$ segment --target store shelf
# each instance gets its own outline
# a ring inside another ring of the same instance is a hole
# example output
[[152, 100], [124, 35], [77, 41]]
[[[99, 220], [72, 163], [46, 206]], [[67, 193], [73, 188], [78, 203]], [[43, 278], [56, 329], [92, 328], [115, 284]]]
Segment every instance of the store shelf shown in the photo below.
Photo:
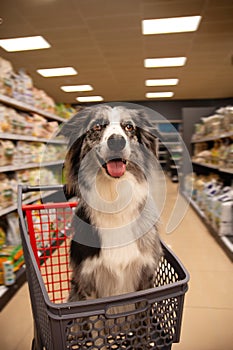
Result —
[[191, 206], [202, 220], [202, 221], [205, 225], [210, 233], [215, 239], [217, 242], [223, 249], [226, 254], [230, 259], [232, 262], [233, 260], [233, 247], [232, 236], [219, 236], [215, 229], [212, 227], [210, 223], [206, 217], [204, 212], [201, 210], [200, 209], [197, 204], [193, 199], [188, 198], [185, 192], [182, 192], [182, 194], [187, 201], [190, 202]]
[[67, 144], [67, 141], [62, 139], [53, 139], [39, 138], [28, 135], [23, 135], [7, 133], [0, 133], [0, 139], [12, 140], [19, 141], [27, 141], [44, 143], [61, 144]]
[[192, 160], [192, 164], [199, 166], [207, 167], [208, 168], [218, 170], [219, 169], [218, 166], [214, 166], [214, 165], [206, 163], [201, 163], [193, 161]]
[[56, 121], [63, 122], [65, 123], [67, 120], [49, 112], [45, 111], [41, 109], [35, 108], [35, 107], [22, 102], [10, 97], [0, 94], [0, 102], [17, 109], [24, 111], [35, 113], [45, 117]]
[[23, 165], [14, 165], [4, 166], [0, 167], [0, 173], [14, 171], [22, 170], [25, 169], [36, 168], [41, 167], [39, 168], [53, 166], [61, 164], [65, 163], [64, 162], [64, 160], [58, 160], [56, 161], [51, 162], [35, 163], [26, 163]]
[[156, 120], [156, 123], [159, 124], [178, 124], [182, 123], [182, 120], [180, 119], [172, 119], [166, 120], [168, 119], [164, 119], [162, 120]]
[[212, 141], [224, 138], [233, 137], [233, 132], [226, 132], [221, 134], [213, 136], [208, 136], [201, 138], [192, 137], [191, 142], [192, 143], [198, 143]]
[[222, 172], [229, 174], [233, 174], [233, 169], [227, 169], [227, 168], [225, 169], [211, 164], [205, 163], [200, 163], [193, 161], [192, 164], [199, 166], [205, 167], [208, 168], [215, 170], [219, 170], [217, 171]]
[[[17, 204], [18, 203], [14, 204], [8, 207], [4, 208], [0, 210], [0, 216], [2, 216], [7, 214], [13, 211], [16, 211], [17, 209]], [[24, 199], [24, 204], [29, 204], [38, 200], [42, 198], [41, 197], [40, 195], [36, 195], [34, 196], [29, 198], [25, 200]], [[54, 192], [48, 192], [46, 196], [46, 197], [51, 195]]]

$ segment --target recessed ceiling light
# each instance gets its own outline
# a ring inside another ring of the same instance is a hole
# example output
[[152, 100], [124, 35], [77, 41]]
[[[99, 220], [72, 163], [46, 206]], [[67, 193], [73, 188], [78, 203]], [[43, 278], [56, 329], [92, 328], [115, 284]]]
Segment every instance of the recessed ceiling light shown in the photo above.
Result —
[[169, 58], [149, 58], [144, 60], [144, 67], [148, 68], [159, 67], [168, 67], [183, 66], [186, 62], [187, 58], [185, 57], [171, 57]]
[[145, 81], [145, 85], [148, 86], [166, 86], [177, 85], [179, 80], [176, 78], [172, 78], [174, 79], [149, 79]]
[[78, 74], [76, 70], [72, 67], [63, 67], [59, 68], [55, 68], [43, 69], [38, 69], [37, 72], [44, 77], [48, 77], [65, 76], [74, 75]]
[[201, 20], [201, 16], [189, 16], [185, 17], [179, 17], [169, 18], [153, 19], [143, 20], [142, 23], [142, 32], [144, 35], [153, 34], [176, 33], [183, 32], [190, 32], [195, 31], [197, 30]]
[[29, 37], [21, 37], [17, 38], [5, 39], [0, 40], [0, 46], [5, 50], [9, 52], [24, 51], [31, 50], [35, 50], [49, 48], [50, 44], [41, 36], [33, 36]]
[[71, 92], [88, 91], [92, 91], [93, 89], [94, 88], [90, 85], [72, 85], [70, 86], [61, 86], [61, 90], [65, 91], [66, 92]]
[[167, 97], [171, 97], [175, 94], [172, 92], [149, 92], [144, 95], [148, 98], [160, 98]]
[[76, 101], [83, 102], [98, 102], [103, 101], [103, 97], [101, 96], [82, 96], [84, 97], [79, 97], [75, 98], [78, 100]]

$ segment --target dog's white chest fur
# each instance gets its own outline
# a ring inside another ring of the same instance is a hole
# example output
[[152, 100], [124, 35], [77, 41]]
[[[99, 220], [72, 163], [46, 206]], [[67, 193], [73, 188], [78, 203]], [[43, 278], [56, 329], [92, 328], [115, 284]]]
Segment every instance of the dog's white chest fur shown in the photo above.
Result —
[[102, 297], [126, 293], [135, 290], [135, 286], [137, 285], [138, 278], [141, 273], [143, 266], [153, 266], [154, 261], [151, 256], [147, 257], [140, 252], [136, 242], [132, 242], [126, 246], [115, 248], [102, 248], [99, 257], [88, 258], [85, 262], [82, 269], [82, 275], [93, 279], [96, 287], [96, 291], [97, 295], [91, 297]]

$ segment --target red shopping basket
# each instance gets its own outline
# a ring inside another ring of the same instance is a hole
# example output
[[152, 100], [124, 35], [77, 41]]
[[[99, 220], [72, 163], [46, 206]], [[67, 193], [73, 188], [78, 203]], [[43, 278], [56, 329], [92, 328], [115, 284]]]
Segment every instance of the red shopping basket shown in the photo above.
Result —
[[57, 303], [61, 303], [66, 301], [69, 290], [70, 280], [70, 272], [69, 251], [71, 235], [70, 229], [73, 212], [73, 208], [77, 207], [77, 202], [64, 202], [62, 203], [54, 203], [27, 205], [23, 205], [22, 209], [26, 216], [31, 246], [38, 266], [45, 284], [50, 301]]

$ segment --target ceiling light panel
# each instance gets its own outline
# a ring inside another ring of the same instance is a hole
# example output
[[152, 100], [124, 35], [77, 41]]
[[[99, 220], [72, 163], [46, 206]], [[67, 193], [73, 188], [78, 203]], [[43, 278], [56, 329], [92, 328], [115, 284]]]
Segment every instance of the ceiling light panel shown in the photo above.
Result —
[[145, 81], [145, 85], [148, 86], [170, 86], [177, 85], [179, 81], [179, 79], [175, 78], [171, 78], [173, 79], [149, 79]]
[[84, 97], [79, 97], [75, 98], [78, 100], [76, 101], [83, 102], [99, 102], [103, 101], [103, 97], [101, 96], [82, 96]]
[[0, 40], [0, 46], [5, 50], [9, 52], [25, 51], [32, 50], [36, 50], [49, 48], [51, 47], [49, 43], [41, 36], [32, 36], [30, 37], [21, 37], [17, 38], [5, 39]]
[[172, 92], [149, 92], [144, 95], [148, 98], [162, 98], [166, 97], [165, 98], [171, 97], [175, 94]]
[[44, 77], [52, 77], [63, 76], [76, 75], [79, 73], [72, 67], [62, 67], [60, 68], [56, 68], [42, 69], [38, 69], [37, 72]]
[[201, 16], [189, 16], [185, 17], [179, 17], [169, 18], [153, 19], [143, 20], [142, 23], [142, 32], [144, 35], [153, 34], [161, 34], [172, 33], [189, 32], [196, 31], [198, 28], [201, 20]]
[[90, 85], [73, 85], [69, 86], [61, 86], [61, 90], [63, 90], [65, 92], [70, 92], [91, 91], [93, 90], [93, 87]]
[[161, 67], [170, 67], [181, 66], [185, 65], [187, 58], [185, 57], [171, 57], [169, 58], [149, 58], [144, 60], [144, 67], [148, 68]]

